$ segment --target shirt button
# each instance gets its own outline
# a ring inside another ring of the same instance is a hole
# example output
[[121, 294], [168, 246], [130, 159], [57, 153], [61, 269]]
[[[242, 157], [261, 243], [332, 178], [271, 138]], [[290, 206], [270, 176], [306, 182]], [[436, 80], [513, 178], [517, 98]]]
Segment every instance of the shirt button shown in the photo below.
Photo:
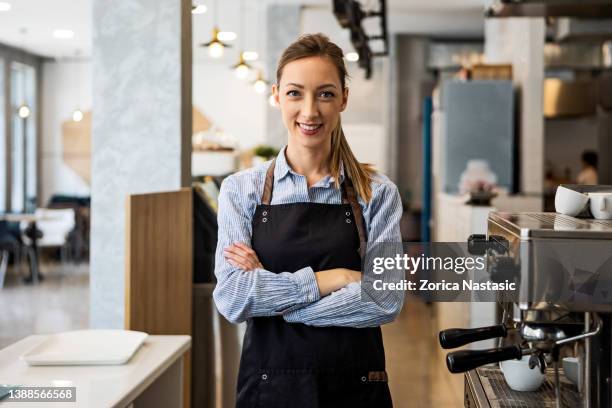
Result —
[[350, 216], [350, 212], [346, 212], [345, 214], [347, 217]]
[[367, 378], [364, 376], [362, 376], [361, 379], [362, 382], [366, 382]]
[[349, 224], [351, 223], [351, 220], [350, 219], [346, 219], [346, 223]]
[[262, 222], [265, 222], [263, 223], [267, 222], [267, 218], [264, 217], [262, 220]]
[[261, 380], [267, 380], [268, 377], [267, 374], [262, 374], [261, 378], [263, 379]]
[[267, 211], [263, 211], [262, 215], [265, 216], [267, 215]]

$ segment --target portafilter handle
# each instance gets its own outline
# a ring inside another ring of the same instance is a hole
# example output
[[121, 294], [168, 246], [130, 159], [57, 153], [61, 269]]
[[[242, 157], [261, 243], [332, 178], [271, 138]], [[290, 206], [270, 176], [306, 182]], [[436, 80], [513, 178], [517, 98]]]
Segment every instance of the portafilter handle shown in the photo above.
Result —
[[523, 351], [520, 346], [516, 345], [506, 346], [506, 347], [481, 350], [462, 350], [448, 353], [446, 357], [446, 363], [448, 368], [451, 373], [460, 373], [468, 371], [484, 365], [514, 359], [521, 359], [523, 355]]
[[468, 329], [456, 328], [447, 329], [439, 332], [439, 342], [442, 348], [447, 349], [456, 348], [473, 342], [501, 337], [505, 337], [507, 334], [507, 329], [505, 325], [501, 324], [498, 325]]

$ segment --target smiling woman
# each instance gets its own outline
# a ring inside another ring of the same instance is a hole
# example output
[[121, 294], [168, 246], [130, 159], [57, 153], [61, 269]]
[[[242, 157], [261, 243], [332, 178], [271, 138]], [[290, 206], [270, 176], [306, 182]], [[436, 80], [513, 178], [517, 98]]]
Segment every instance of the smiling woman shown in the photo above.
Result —
[[[279, 62], [273, 93], [288, 134], [288, 142], [274, 160], [225, 178], [220, 192], [218, 219], [219, 227], [215, 271], [218, 280], [213, 294], [218, 310], [231, 322], [247, 321], [238, 380], [237, 407], [382, 407], [391, 407], [380, 324], [391, 322], [402, 308], [403, 292], [390, 291], [371, 299], [364, 299], [360, 284], [362, 256], [367, 242], [400, 242], [399, 221], [402, 211], [398, 190], [392, 182], [355, 158], [342, 131], [340, 116], [348, 102], [347, 74], [341, 49], [321, 33], [301, 37], [286, 49]], [[402, 276], [399, 270], [391, 280], [400, 281]]]

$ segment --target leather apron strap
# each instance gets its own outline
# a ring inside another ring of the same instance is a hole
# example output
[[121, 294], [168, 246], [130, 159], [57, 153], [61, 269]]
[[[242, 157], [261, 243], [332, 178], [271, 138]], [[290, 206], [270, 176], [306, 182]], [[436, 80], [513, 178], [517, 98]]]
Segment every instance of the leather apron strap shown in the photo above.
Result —
[[[343, 203], [349, 202], [355, 219], [360, 241], [360, 246], [359, 251], [363, 260], [367, 244], [367, 237], [363, 219], [362, 209], [358, 202], [352, 182], [348, 177], [345, 177], [345, 182], [341, 184], [341, 190]], [[265, 205], [270, 205], [272, 196], [274, 180], [275, 159], [273, 159], [266, 173], [261, 203]]]

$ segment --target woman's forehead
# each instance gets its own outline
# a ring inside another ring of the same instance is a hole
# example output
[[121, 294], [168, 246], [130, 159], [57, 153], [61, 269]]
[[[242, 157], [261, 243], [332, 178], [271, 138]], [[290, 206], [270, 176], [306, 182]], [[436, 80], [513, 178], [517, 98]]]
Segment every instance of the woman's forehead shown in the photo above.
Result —
[[332, 83], [339, 88], [341, 84], [339, 76], [338, 70], [332, 61], [328, 58], [316, 56], [314, 57], [308, 57], [295, 60], [289, 63], [283, 68], [280, 86], [286, 86], [290, 84], [298, 84], [307, 87], [313, 86], [318, 87], [323, 84]]

